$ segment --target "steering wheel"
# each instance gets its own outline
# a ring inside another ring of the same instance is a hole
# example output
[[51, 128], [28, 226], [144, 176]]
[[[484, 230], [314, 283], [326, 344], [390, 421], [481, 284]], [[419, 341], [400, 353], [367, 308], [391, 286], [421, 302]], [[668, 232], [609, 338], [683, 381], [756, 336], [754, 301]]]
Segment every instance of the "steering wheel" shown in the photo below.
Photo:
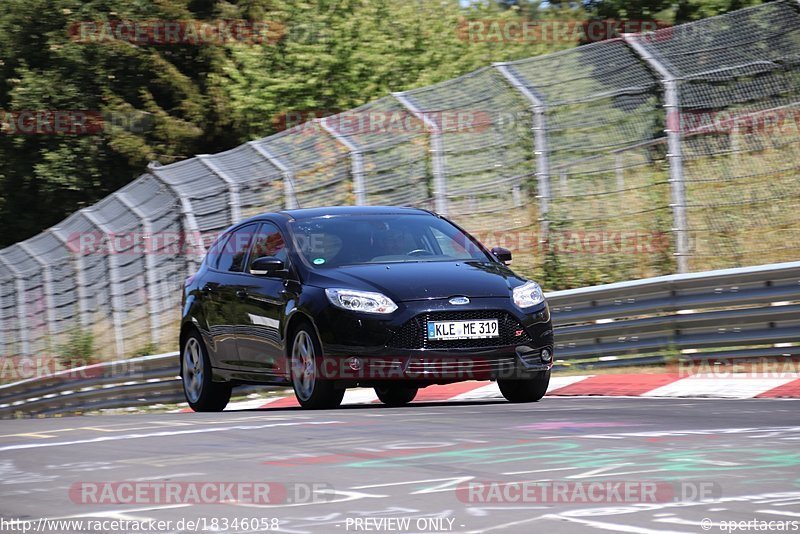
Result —
[[407, 253], [407, 255], [411, 256], [432, 255], [433, 255], [433, 253], [425, 249], [416, 249]]

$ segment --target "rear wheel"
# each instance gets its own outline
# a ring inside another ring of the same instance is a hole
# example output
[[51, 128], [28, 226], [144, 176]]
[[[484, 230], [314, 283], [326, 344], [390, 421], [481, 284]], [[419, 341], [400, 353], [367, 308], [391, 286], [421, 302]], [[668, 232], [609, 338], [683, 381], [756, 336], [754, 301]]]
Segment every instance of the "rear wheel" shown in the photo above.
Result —
[[395, 385], [390, 385], [383, 387], [378, 387], [374, 388], [377, 395], [380, 401], [389, 406], [400, 406], [408, 404], [414, 399], [418, 392], [418, 387], [411, 387]]
[[212, 369], [207, 351], [200, 335], [196, 331], [188, 334], [182, 350], [181, 367], [181, 374], [184, 392], [185, 396], [190, 407], [197, 412], [215, 412], [222, 411], [228, 403], [230, 399], [232, 388], [228, 383], [212, 382]]
[[501, 393], [508, 401], [518, 403], [535, 402], [541, 399], [545, 394], [549, 385], [550, 375], [550, 370], [538, 372], [534, 377], [527, 379], [498, 379], [498, 385]]
[[316, 409], [334, 408], [340, 405], [344, 395], [344, 389], [336, 389], [332, 381], [323, 379], [318, 375], [322, 358], [322, 351], [321, 346], [312, 327], [308, 324], [302, 324], [295, 332], [291, 350], [291, 372], [293, 388], [298, 401], [303, 408]]

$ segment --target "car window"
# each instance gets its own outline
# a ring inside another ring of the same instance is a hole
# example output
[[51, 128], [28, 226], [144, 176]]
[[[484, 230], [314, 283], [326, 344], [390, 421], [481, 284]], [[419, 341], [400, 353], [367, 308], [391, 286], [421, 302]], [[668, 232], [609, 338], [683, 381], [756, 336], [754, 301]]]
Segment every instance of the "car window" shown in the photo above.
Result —
[[437, 261], [462, 261], [467, 260], [490, 261], [486, 254], [464, 233], [447, 221], [431, 215], [394, 215], [378, 214], [308, 219], [290, 223], [290, 229], [296, 248], [312, 266], [321, 268], [372, 263], [391, 263]]
[[217, 253], [218, 254], [217, 269], [222, 271], [237, 272], [242, 272], [249, 245], [255, 231], [256, 225], [249, 225], [236, 230], [231, 233], [225, 244]]
[[206, 265], [213, 268], [217, 268], [217, 264], [219, 259], [219, 256], [230, 234], [223, 234], [218, 236], [207, 250], [206, 256], [204, 261]]
[[279, 229], [273, 223], [263, 223], [254, 238], [249, 257], [248, 269], [256, 259], [263, 257], [274, 257], [281, 260], [286, 264], [288, 260], [288, 254], [285, 241]]
[[455, 257], [462, 257], [467, 254], [469, 254], [465, 240], [449, 236], [437, 228], [430, 228], [431, 232], [439, 248], [444, 255]]

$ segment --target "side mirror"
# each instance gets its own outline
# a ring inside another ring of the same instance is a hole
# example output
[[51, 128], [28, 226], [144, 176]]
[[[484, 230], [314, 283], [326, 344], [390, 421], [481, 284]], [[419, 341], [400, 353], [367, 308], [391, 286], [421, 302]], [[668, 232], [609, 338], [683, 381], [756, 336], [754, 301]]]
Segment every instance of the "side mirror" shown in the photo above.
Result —
[[258, 258], [252, 262], [249, 270], [250, 274], [262, 276], [275, 276], [284, 272], [284, 262], [276, 257], [262, 257]]
[[495, 247], [491, 249], [492, 254], [500, 261], [506, 265], [510, 265], [512, 261], [512, 255], [511, 251], [505, 248], [501, 247]]

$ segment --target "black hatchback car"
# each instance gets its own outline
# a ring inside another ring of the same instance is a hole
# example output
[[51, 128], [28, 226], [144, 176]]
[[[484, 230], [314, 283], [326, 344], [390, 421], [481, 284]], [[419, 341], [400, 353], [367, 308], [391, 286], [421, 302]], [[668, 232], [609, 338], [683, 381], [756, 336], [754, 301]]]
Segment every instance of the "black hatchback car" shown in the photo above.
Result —
[[234, 384], [292, 385], [300, 405], [307, 408], [338, 407], [347, 387], [373, 387], [382, 402], [396, 406], [412, 401], [420, 387], [484, 378], [497, 381], [502, 394], [511, 402], [536, 402], [546, 393], [553, 359], [553, 335], [549, 309], [539, 285], [514, 274], [507, 266], [512, 254], [503, 248], [488, 250], [460, 227], [435, 213], [419, 209], [388, 207], [337, 207], [290, 210], [256, 216], [227, 229], [211, 246], [197, 273], [185, 281], [180, 336], [182, 382], [189, 405], [196, 411], [220, 411], [227, 405]]

